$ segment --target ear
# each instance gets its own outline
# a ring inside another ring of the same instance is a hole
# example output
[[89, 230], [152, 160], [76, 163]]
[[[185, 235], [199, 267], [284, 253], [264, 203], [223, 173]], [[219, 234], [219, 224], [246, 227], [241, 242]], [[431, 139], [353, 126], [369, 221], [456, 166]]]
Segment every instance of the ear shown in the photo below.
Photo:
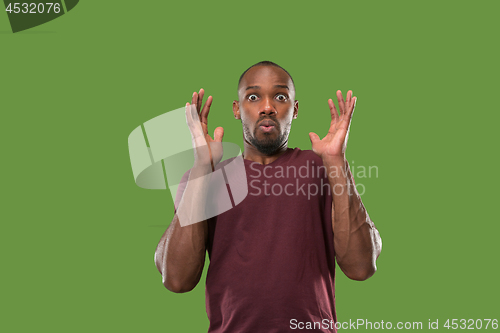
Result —
[[239, 101], [235, 100], [233, 102], [233, 112], [235, 119], [241, 119], [239, 107]]
[[294, 106], [293, 119], [296, 119], [297, 117], [299, 106], [299, 102], [296, 100], [295, 99]]

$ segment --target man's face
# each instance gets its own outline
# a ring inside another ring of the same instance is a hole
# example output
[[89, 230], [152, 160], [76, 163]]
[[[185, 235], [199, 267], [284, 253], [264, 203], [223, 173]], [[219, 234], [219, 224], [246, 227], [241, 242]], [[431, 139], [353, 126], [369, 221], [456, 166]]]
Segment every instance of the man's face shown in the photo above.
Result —
[[262, 153], [267, 155], [271, 155], [282, 146], [286, 146], [291, 125], [292, 119], [296, 118], [298, 110], [298, 101], [295, 101], [295, 89], [289, 76], [280, 68], [273, 66], [263, 66], [259, 65], [252, 68], [245, 74], [240, 84], [238, 91], [239, 101], [233, 101], [233, 111], [236, 119], [241, 119], [245, 141], [255, 147]]

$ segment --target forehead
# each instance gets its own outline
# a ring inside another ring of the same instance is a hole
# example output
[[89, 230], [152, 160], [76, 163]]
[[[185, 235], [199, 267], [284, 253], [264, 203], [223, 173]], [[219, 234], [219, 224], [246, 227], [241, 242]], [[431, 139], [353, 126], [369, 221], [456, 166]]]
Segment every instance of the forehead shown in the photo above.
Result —
[[249, 86], [259, 86], [276, 85], [274, 84], [287, 85], [290, 89], [290, 90], [294, 89], [293, 84], [289, 76], [285, 71], [278, 67], [272, 66], [265, 66], [259, 65], [252, 68], [246, 72], [240, 84], [239, 89], [244, 89]]

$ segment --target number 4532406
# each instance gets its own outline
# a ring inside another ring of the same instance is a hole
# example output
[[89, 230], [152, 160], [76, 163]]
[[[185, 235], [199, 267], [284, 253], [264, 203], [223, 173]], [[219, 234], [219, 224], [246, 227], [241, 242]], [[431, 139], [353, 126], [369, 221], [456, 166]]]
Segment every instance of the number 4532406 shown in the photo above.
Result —
[[60, 13], [61, 9], [61, 4], [59, 3], [9, 3], [6, 9], [7, 12], [12, 13], [22, 13], [26, 14], [29, 13], [34, 14], [49, 13], [51, 12], [56, 13]]

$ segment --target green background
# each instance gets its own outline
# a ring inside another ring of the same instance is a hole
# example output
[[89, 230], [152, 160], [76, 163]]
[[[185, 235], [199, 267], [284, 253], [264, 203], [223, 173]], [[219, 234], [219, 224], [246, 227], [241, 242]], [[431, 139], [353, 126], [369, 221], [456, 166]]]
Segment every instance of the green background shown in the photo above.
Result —
[[364, 282], [350, 281], [337, 269], [337, 310], [339, 322], [364, 318], [373, 321], [419, 321], [456, 319], [500, 318], [498, 277], [499, 229], [495, 208], [498, 188], [498, 30], [499, 2], [431, 1], [272, 2], [266, 1], [216, 4], [205, 1], [176, 2], [124, 1], [116, 2], [81, 1], [70, 13], [36, 28], [12, 34], [6, 15], [0, 13], [2, 149], [2, 221], [1, 225], [2, 275], [2, 330], [9, 332], [206, 332], [208, 325], [204, 304], [204, 276], [193, 292], [175, 295], [164, 288], [152, 258], [157, 244], [173, 215], [173, 203], [167, 191], [141, 189], [134, 184], [126, 138], [140, 124], [167, 111], [182, 107], [199, 87], [215, 97], [208, 127], [224, 126], [226, 141], [242, 144], [241, 124], [232, 117], [231, 105], [240, 73], [260, 60], [273, 60], [288, 70], [295, 79], [300, 109], [292, 128], [289, 146], [310, 149], [308, 132], [326, 133], [329, 122], [328, 98], [334, 98], [336, 89], [352, 90], [359, 100], [353, 117], [347, 153], [348, 160], [358, 166], [378, 166], [379, 178], [356, 179], [367, 187], [362, 200], [384, 239], [376, 275]]

